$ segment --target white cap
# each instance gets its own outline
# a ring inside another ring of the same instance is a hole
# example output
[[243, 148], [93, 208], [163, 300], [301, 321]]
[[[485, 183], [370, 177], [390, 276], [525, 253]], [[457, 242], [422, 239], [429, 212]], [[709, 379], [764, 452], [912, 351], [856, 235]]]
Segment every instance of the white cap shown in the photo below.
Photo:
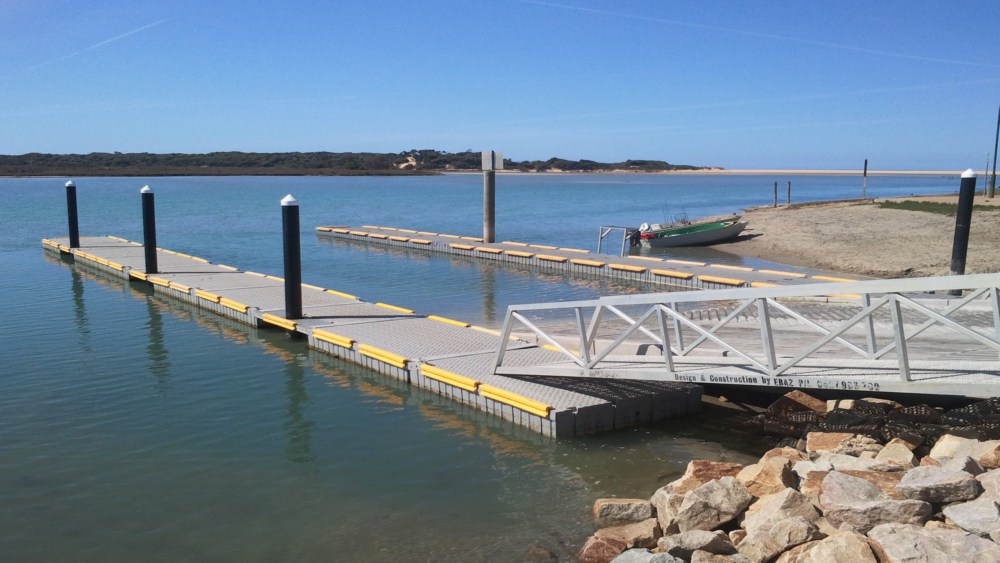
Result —
[[281, 206], [298, 206], [298, 200], [288, 193], [281, 201]]
[[65, 185], [67, 187], [75, 187], [75, 185], [73, 181], [67, 181]]
[[961, 177], [964, 178], [975, 178], [976, 174], [973, 169], [970, 168], [968, 169], [962, 173]]
[[152, 189], [147, 185], [142, 188], [141, 187], [140, 193], [144, 193], [142, 194], [149, 193], [153, 193]]

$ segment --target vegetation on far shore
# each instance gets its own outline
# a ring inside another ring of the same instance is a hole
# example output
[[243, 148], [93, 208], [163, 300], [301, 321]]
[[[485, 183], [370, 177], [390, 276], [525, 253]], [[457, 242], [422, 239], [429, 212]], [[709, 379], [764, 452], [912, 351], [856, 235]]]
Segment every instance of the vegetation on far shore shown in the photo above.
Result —
[[[480, 171], [482, 153], [470, 151], [455, 153], [433, 150], [411, 150], [398, 153], [308, 152], [272, 153], [218, 152], [200, 154], [110, 153], [64, 154], [31, 153], [20, 155], [0, 155], [0, 176], [166, 176], [255, 175], [422, 175], [456, 171]], [[560, 158], [551, 158], [544, 161], [521, 161], [504, 160], [504, 169], [525, 172], [609, 172], [613, 171], [658, 172], [678, 170], [698, 170], [704, 168], [687, 165], [676, 165], [656, 160], [630, 160], [614, 163], [603, 163], [587, 160], [574, 161]]]
[[[879, 208], [892, 209], [896, 209], [934, 213], [950, 216], [955, 216], [957, 213], [957, 203], [949, 203], [925, 201], [904, 200], [902, 201], [884, 201], [879, 203]], [[984, 205], [973, 205], [974, 211], [996, 212], [1000, 211], [1000, 207]]]

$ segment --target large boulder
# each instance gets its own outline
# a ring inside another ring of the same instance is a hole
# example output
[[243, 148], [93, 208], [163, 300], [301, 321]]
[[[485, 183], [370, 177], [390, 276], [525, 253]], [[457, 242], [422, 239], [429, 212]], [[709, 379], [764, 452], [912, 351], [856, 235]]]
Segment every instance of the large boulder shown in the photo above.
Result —
[[787, 393], [773, 402], [768, 408], [768, 411], [773, 414], [779, 414], [795, 412], [810, 411], [818, 413], [825, 413], [827, 409], [826, 402], [816, 398], [800, 390], [794, 390]]
[[905, 473], [896, 488], [905, 498], [935, 503], [944, 503], [970, 500], [975, 498], [981, 493], [981, 486], [974, 476], [967, 472], [951, 470], [944, 467], [923, 466], [910, 469]]
[[755, 496], [759, 497], [778, 492], [786, 488], [798, 486], [798, 478], [791, 469], [792, 460], [784, 457], [771, 457], [745, 467], [736, 475], [736, 479], [742, 483]]
[[890, 443], [883, 447], [874, 458], [877, 461], [896, 465], [904, 469], [908, 469], [918, 465], [918, 461], [911, 448], [906, 444], [901, 441]]
[[666, 493], [684, 494], [709, 482], [728, 476], [735, 476], [743, 468], [743, 464], [702, 460], [693, 460], [688, 463], [685, 473], [677, 479], [659, 490], [667, 489]]
[[823, 453], [842, 454], [857, 456], [866, 451], [879, 452], [883, 447], [881, 443], [868, 436], [850, 433], [830, 432], [809, 432], [806, 437], [806, 451], [811, 454], [819, 454]]
[[599, 529], [594, 535], [599, 538], [608, 538], [617, 540], [625, 543], [626, 549], [637, 548], [653, 548], [657, 546], [657, 540], [663, 535], [656, 518], [650, 518], [641, 522], [604, 528]]
[[928, 456], [939, 461], [957, 457], [970, 457], [974, 459], [985, 469], [993, 469], [1000, 468], [1000, 440], [993, 440], [982, 442], [972, 439], [951, 435], [945, 435], [938, 439]]
[[692, 530], [712, 530], [734, 519], [746, 509], [753, 497], [746, 487], [733, 477], [727, 476], [717, 480], [708, 482], [686, 494], [676, 517], [678, 527], [681, 532]]
[[760, 460], [760, 462], [773, 458], [779, 457], [795, 461], [807, 461], [811, 459], [808, 454], [795, 448], [785, 446], [783, 447], [773, 448], [764, 453]]
[[744, 515], [742, 524], [749, 534], [758, 533], [766, 533], [777, 522], [793, 517], [799, 517], [809, 522], [816, 520], [821, 516], [809, 499], [794, 489], [788, 488], [780, 492], [762, 497], [751, 505]]
[[953, 523], [964, 530], [982, 536], [988, 536], [1000, 529], [1000, 506], [992, 499], [984, 495], [973, 501], [952, 504], [944, 507], [943, 513], [949, 523]]
[[890, 522], [899, 522], [921, 525], [928, 520], [933, 510], [929, 503], [918, 500], [889, 500], [873, 483], [835, 471], [829, 473], [823, 480], [820, 502], [825, 518], [835, 527], [865, 533], [877, 525]]
[[625, 551], [612, 560], [611, 563], [684, 563], [684, 561], [668, 554], [664, 553], [653, 553], [646, 549], [638, 548], [634, 548]]
[[589, 537], [577, 555], [579, 563], [607, 563], [613, 560], [626, 549], [626, 544], [622, 541], [611, 538], [602, 538], [595, 536]]
[[[906, 499], [895, 488], [904, 474], [898, 471], [887, 472], [881, 471], [841, 470], [841, 473], [862, 479], [876, 486], [885, 498], [900, 500]], [[818, 507], [820, 503], [819, 498], [822, 491], [822, 481], [829, 472], [825, 471], [813, 471], [799, 484], [799, 490]]]
[[855, 532], [847, 531], [834, 534], [824, 539], [803, 544], [784, 553], [777, 559], [775, 563], [828, 563], [832, 562], [869, 563], [879, 563], [866, 537]]
[[997, 502], [1000, 503], [1000, 470], [991, 470], [976, 476], [983, 490], [983, 494]]
[[760, 529], [749, 531], [746, 537], [737, 547], [740, 553], [747, 556], [751, 561], [770, 561], [782, 552], [801, 544], [824, 537], [813, 522], [799, 516], [795, 516], [778, 521], [765, 530]]
[[726, 533], [720, 530], [712, 531], [692, 530], [677, 534], [663, 537], [658, 542], [658, 546], [661, 551], [686, 560], [690, 559], [694, 551], [702, 551], [714, 554], [727, 555], [737, 553]]
[[601, 528], [629, 524], [643, 521], [653, 517], [653, 506], [648, 500], [639, 499], [602, 498], [595, 501], [592, 512], [596, 528]]
[[669, 492], [668, 487], [663, 487], [654, 493], [650, 500], [655, 509], [657, 519], [658, 519], [661, 529], [665, 535], [679, 532], [676, 521], [677, 514], [684, 499], [684, 495]]
[[1000, 545], [965, 531], [923, 527], [898, 523], [885, 523], [871, 529], [867, 535], [875, 544], [880, 561], [884, 563], [929, 563], [948, 562], [981, 563], [1000, 561]]
[[872, 459], [864, 459], [845, 454], [829, 453], [822, 453], [815, 459], [811, 461], [801, 461], [793, 463], [793, 471], [801, 478], [805, 478], [810, 471], [833, 471], [852, 470], [875, 471], [897, 471], [901, 469], [896, 465]]

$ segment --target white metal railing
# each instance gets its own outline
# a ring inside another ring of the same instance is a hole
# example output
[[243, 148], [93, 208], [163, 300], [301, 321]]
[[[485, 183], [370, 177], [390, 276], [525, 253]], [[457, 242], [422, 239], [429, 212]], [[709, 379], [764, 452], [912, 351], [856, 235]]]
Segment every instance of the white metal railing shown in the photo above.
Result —
[[[562, 356], [567, 367], [546, 369], [545, 375], [587, 375], [591, 369], [607, 368], [607, 360], [629, 340], [642, 339], [662, 349], [662, 360], [656, 359], [655, 367], [676, 376], [675, 361], [711, 344], [725, 356], [770, 377], [779, 377], [831, 344], [839, 345], [847, 357], [881, 361], [892, 353], [900, 381], [911, 381], [910, 347], [914, 338], [933, 327], [941, 327], [991, 350], [993, 369], [1000, 369], [1000, 273], [976, 275], [815, 284], [762, 288], [694, 291], [606, 297], [594, 300], [509, 306], [505, 319], [495, 363], [496, 373], [529, 373], [526, 367], [506, 368], [504, 363], [512, 333], [526, 329]], [[796, 303], [817, 303], [816, 298], [833, 296], [856, 304], [847, 319], [832, 323], [819, 323], [791, 306]], [[690, 319], [681, 308], [714, 303], [723, 306], [729, 312], [709, 326]], [[570, 335], [578, 350], [564, 345], [566, 330], [564, 322], [561, 335], [542, 327], [537, 319], [556, 315], [571, 316]], [[794, 335], [771, 327], [775, 317], [791, 320], [798, 328]], [[967, 326], [970, 315], [957, 314], [974, 309], [981, 312], [976, 318], [989, 317], [989, 323], [977, 327]], [[780, 356], [775, 349], [784, 340], [797, 349]], [[756, 317], [756, 323], [744, 323], [732, 330], [739, 317]], [[815, 334], [813, 340], [803, 339], [802, 329]], [[747, 330], [759, 334], [748, 342]], [[943, 300], [941, 293], [957, 296]], [[608, 342], [598, 345], [598, 335]]]

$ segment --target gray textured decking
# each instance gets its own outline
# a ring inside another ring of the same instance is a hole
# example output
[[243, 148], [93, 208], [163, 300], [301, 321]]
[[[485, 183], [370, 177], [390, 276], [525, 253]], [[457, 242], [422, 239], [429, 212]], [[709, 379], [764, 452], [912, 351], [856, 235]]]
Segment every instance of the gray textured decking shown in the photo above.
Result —
[[770, 287], [784, 285], [855, 281], [851, 279], [822, 274], [701, 262], [696, 261], [632, 255], [623, 257], [593, 253], [584, 249], [567, 248], [510, 241], [484, 243], [481, 238], [386, 227], [365, 225], [361, 227], [337, 226], [316, 226], [317, 234], [321, 237], [360, 242], [381, 246], [404, 248], [557, 271], [687, 289], [714, 289], [740, 287]]
[[[253, 326], [269, 326], [305, 336], [311, 347], [451, 398], [552, 437], [568, 437], [628, 427], [696, 412], [700, 405], [701, 387], [690, 383], [551, 378], [523, 378], [493, 374], [493, 365], [500, 338], [497, 332], [452, 319], [420, 314], [387, 304], [369, 302], [334, 290], [307, 284], [302, 285], [303, 319], [284, 319], [284, 281], [278, 277], [247, 271], [164, 249], [157, 249], [158, 272], [146, 274], [143, 245], [116, 237], [81, 237], [81, 248], [70, 249], [66, 238], [42, 240], [45, 251], [72, 256], [76, 265], [123, 281], [149, 284], [156, 295], [176, 299]], [[537, 365], [560, 361], [559, 353], [530, 342], [516, 341], [511, 347], [506, 361], [512, 365]]]

